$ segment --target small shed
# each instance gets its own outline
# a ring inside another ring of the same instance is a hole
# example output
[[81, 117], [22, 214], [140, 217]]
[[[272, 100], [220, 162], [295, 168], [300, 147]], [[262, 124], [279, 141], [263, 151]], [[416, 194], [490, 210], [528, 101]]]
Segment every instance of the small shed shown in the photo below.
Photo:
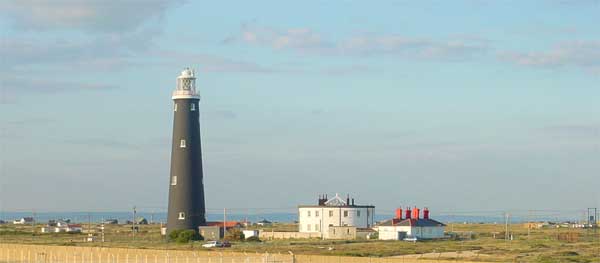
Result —
[[259, 230], [243, 230], [244, 238], [246, 239], [254, 236], [259, 237]]
[[198, 227], [199, 233], [204, 239], [205, 240], [217, 240], [221, 239], [224, 235], [223, 228], [218, 226], [200, 226]]

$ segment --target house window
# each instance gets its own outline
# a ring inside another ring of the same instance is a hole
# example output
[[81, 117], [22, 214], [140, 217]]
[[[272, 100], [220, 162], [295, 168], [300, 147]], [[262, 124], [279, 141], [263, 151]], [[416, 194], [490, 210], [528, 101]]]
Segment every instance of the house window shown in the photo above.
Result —
[[307, 216], [310, 217], [311, 215], [311, 211], [307, 211]]
[[315, 224], [315, 229], [314, 227], [315, 231], [319, 231], [319, 225], [317, 224]]
[[311, 225], [309, 224], [307, 224], [307, 231], [311, 231]]
[[171, 185], [175, 186], [176, 184], [177, 186], [177, 176], [172, 176]]
[[179, 215], [178, 219], [180, 220], [184, 220], [185, 218], [185, 213], [184, 212], [180, 212]]
[[315, 217], [319, 217], [319, 211], [315, 211]]
[[177, 103], [175, 103], [174, 106], [174, 111], [177, 111]]
[[344, 211], [344, 217], [348, 217], [348, 211]]
[[360, 217], [361, 211], [358, 210], [357, 213], [357, 217]]
[[186, 141], [184, 140], [180, 140], [180, 148], [186, 148]]
[[195, 103], [193, 103], [189, 106], [192, 107], [190, 109], [191, 111], [195, 111]]
[[333, 211], [329, 211], [329, 217], [333, 217]]

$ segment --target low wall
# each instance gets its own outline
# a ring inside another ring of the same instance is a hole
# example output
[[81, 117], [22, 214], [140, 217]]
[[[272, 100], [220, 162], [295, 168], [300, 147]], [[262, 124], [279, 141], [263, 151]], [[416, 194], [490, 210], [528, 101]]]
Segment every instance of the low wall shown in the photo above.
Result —
[[321, 238], [321, 233], [312, 232], [308, 233], [302, 232], [278, 232], [260, 231], [259, 234], [259, 238], [264, 240], [279, 239], [300, 239], [317, 238]]

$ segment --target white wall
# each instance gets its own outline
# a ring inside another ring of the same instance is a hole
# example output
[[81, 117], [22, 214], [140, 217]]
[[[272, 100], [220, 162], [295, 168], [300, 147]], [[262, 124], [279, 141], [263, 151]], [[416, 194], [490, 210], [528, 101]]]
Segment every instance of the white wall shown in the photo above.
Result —
[[330, 225], [337, 226], [354, 226], [358, 228], [367, 228], [373, 225], [372, 219], [373, 219], [374, 208], [360, 207], [330, 207], [324, 206], [322, 207], [303, 207], [299, 208], [299, 232], [318, 232], [327, 233]]
[[399, 226], [378, 226], [379, 238], [381, 240], [398, 240], [398, 232], [406, 232], [406, 237], [416, 237], [420, 239], [431, 239], [440, 238], [444, 237], [444, 227], [440, 226], [436, 227], [421, 227]]

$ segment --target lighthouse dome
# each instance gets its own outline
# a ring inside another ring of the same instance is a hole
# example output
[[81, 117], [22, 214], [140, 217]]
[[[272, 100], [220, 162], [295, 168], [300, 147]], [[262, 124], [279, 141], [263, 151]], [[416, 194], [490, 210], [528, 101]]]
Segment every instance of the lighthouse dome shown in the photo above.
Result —
[[181, 73], [180, 77], [193, 77], [193, 73], [192, 70], [188, 69], [190, 68], [185, 68], [187, 69], [184, 69]]

